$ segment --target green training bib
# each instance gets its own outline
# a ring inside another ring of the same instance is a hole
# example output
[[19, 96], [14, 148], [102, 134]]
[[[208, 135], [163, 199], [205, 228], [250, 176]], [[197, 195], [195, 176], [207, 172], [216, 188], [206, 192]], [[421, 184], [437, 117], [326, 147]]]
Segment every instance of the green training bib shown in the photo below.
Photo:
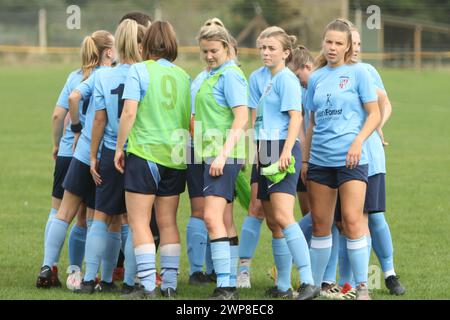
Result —
[[[197, 93], [195, 101], [195, 121], [201, 121], [201, 132], [195, 129], [194, 136], [194, 148], [197, 157], [204, 159], [210, 157], [216, 157], [222, 149], [227, 137], [228, 132], [231, 128], [234, 118], [232, 107], [219, 105], [213, 95], [213, 89], [223, 72], [229, 69], [235, 69], [245, 78], [244, 74], [240, 68], [236, 66], [229, 66], [220, 71], [203, 81]], [[245, 159], [246, 155], [245, 146], [245, 135], [242, 135], [240, 139], [234, 147], [229, 156], [230, 158]]]
[[152, 60], [144, 61], [150, 78], [150, 83], [146, 95], [139, 103], [135, 122], [129, 136], [127, 148], [127, 152], [170, 168], [181, 169], [186, 169], [186, 159], [185, 154], [188, 136], [190, 113], [190, 76], [178, 66], [164, 66]]

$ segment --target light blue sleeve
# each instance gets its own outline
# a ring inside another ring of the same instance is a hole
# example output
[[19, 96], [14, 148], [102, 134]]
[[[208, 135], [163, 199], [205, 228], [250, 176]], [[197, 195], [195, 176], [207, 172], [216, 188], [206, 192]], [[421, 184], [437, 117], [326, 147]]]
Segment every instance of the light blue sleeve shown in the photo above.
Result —
[[199, 90], [201, 85], [206, 77], [205, 75], [205, 71], [202, 71], [201, 73], [197, 75], [197, 76], [191, 83], [190, 91], [191, 95], [191, 114], [195, 114], [195, 102], [197, 93]]
[[83, 99], [83, 100], [87, 98], [91, 97], [91, 96], [93, 92], [95, 81], [95, 73], [97, 72], [93, 72], [87, 79], [79, 84], [76, 88], [80, 93]]
[[279, 87], [280, 103], [281, 101], [280, 107], [280, 111], [283, 112], [292, 111], [290, 110], [300, 111], [302, 110], [301, 101], [302, 101], [301, 96], [301, 87], [299, 82], [296, 77], [292, 76], [287, 72], [283, 77], [279, 79]]
[[141, 88], [139, 72], [137, 68], [137, 64], [131, 66], [128, 72], [127, 77], [125, 83], [122, 99], [127, 100], [141, 101]]
[[69, 105], [68, 101], [71, 90], [70, 86], [71, 82], [72, 74], [70, 74], [58, 98], [56, 105], [68, 110], [69, 109]]
[[371, 76], [367, 70], [365, 68], [358, 66], [357, 71], [357, 77], [358, 81], [357, 88], [359, 96], [362, 102], [362, 103], [366, 103], [370, 102], [377, 101], [378, 98], [376, 92], [376, 88], [373, 80]]
[[368, 64], [365, 65], [367, 65], [367, 69], [372, 77], [373, 80], [376, 87], [386, 93], [386, 91], [383, 83], [381, 77], [378, 72], [372, 65]]
[[93, 98], [95, 109], [95, 111], [102, 110], [106, 109], [106, 103], [103, 91], [102, 81], [101, 81], [103, 77], [99, 76], [97, 76], [95, 80]]
[[317, 108], [314, 103], [313, 100], [315, 92], [316, 80], [317, 77], [313, 74], [309, 77], [308, 84], [308, 85], [306, 93], [306, 104], [304, 104], [305, 109], [314, 112], [318, 109]]
[[[195, 101], [196, 93], [193, 92], [192, 88], [191, 86], [191, 114], [195, 114]], [[192, 86], [192, 84], [190, 85]]]
[[246, 79], [234, 69], [230, 69], [225, 72], [221, 75], [224, 77], [224, 95], [228, 106], [232, 107], [241, 106], [248, 106], [248, 84]]
[[261, 93], [258, 86], [257, 76], [255, 72], [250, 75], [249, 82], [250, 95], [249, 96], [249, 103], [248, 107], [253, 109], [257, 108], [259, 101], [261, 97]]

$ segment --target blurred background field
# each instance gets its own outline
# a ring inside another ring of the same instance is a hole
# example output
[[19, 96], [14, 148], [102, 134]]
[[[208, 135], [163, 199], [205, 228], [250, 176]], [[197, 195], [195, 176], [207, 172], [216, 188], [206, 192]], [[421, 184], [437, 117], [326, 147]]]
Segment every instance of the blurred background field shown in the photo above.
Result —
[[[34, 285], [43, 257], [43, 232], [50, 206], [50, 196], [54, 163], [51, 157], [51, 115], [58, 95], [69, 73], [78, 67], [78, 47], [84, 35], [101, 28], [113, 31], [122, 14], [135, 10], [143, 10], [173, 23], [178, 34], [182, 52], [176, 62], [194, 78], [203, 68], [195, 44], [195, 35], [202, 22], [212, 16], [220, 17], [236, 38], [259, 13], [269, 25], [300, 21], [289, 30], [314, 51], [318, 52], [323, 28], [328, 21], [345, 13], [354, 20], [356, 9], [364, 10], [371, 4], [379, 4], [382, 22], [384, 12], [398, 17], [403, 27], [388, 23], [374, 35], [363, 36], [363, 49], [369, 46], [366, 57], [378, 67], [393, 106], [393, 114], [385, 129], [387, 164], [387, 217], [393, 235], [396, 269], [408, 291], [401, 299], [450, 299], [449, 249], [450, 211], [450, 126], [448, 53], [450, 45], [447, 21], [450, 8], [450, 1], [306, 1], [210, 1], [196, 0], [187, 4], [183, 1], [27, 1], [0, 0], [0, 234], [2, 238], [0, 249], [0, 299], [116, 299], [114, 295], [77, 296], [64, 289], [46, 291], [36, 289]], [[264, 290], [273, 284], [266, 272], [273, 266], [269, 231], [264, 225], [261, 239], [252, 265], [254, 289], [239, 293], [243, 299], [263, 299]], [[257, 29], [249, 31], [239, 44], [240, 50], [239, 58], [246, 76], [261, 65], [257, 52], [252, 48]], [[201, 289], [189, 287], [187, 258], [184, 253], [181, 262], [179, 283], [181, 299], [205, 299], [214, 288]], [[81, 7], [81, 30], [66, 29], [66, 8], [71, 3]], [[185, 232], [190, 210], [187, 194], [183, 194], [178, 215], [182, 239], [182, 249], [185, 254]], [[47, 47], [39, 47], [38, 9], [46, 9]], [[418, 34], [416, 27], [405, 27], [408, 23], [422, 26], [419, 64], [415, 53], [414, 36]], [[373, 290], [375, 299], [398, 299], [389, 295], [381, 279], [381, 289]], [[64, 271], [68, 264], [66, 244], [60, 260], [60, 278], [65, 281]], [[239, 228], [246, 213], [236, 204], [235, 217]], [[379, 265], [372, 254], [371, 265]], [[57, 52], [51, 54], [51, 48], [58, 48]], [[369, 16], [363, 13], [362, 22]], [[296, 216], [301, 218], [297, 205]]]
[[134, 11], [142, 11], [148, 13], [156, 20], [168, 20], [173, 24], [184, 52], [194, 52], [196, 43], [195, 37], [199, 28], [206, 19], [216, 16], [222, 19], [227, 27], [237, 40], [240, 48], [254, 48], [257, 36], [268, 25], [278, 25], [299, 38], [299, 42], [316, 52], [320, 49], [322, 30], [328, 22], [337, 17], [344, 17], [352, 20], [361, 32], [363, 43], [364, 59], [379, 66], [400, 67], [426, 67], [441, 68], [449, 65], [450, 61], [450, 0], [401, 0], [395, 1], [383, 0], [191, 0], [187, 2], [179, 0], [101, 0], [94, 1], [80, 0], [0, 0], [0, 61], [20, 63], [24, 61], [76, 61], [78, 48], [84, 36], [98, 29], [114, 30], [123, 13]]

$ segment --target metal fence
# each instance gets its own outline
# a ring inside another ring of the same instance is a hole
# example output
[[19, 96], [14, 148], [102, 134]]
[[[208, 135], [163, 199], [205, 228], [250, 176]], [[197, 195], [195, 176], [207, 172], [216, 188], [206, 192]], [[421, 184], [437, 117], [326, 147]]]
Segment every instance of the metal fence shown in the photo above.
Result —
[[[186, 2], [169, 0], [163, 1], [138, 2], [133, 5], [103, 2], [99, 5], [80, 6], [80, 28], [68, 29], [68, 21], [72, 13], [65, 4], [49, 7], [44, 10], [23, 8], [19, 10], [10, 7], [0, 8], [0, 59], [9, 62], [28, 60], [33, 61], [69, 61], [78, 59], [79, 46], [84, 36], [98, 29], [105, 29], [113, 32], [123, 14], [132, 11], [142, 11], [150, 13], [154, 19], [168, 20], [174, 25], [181, 48], [180, 52], [185, 55], [198, 54], [195, 37], [199, 28], [206, 19], [216, 16], [222, 19], [227, 26], [230, 22], [232, 34], [236, 37], [243, 36], [239, 46], [240, 55], [256, 56], [258, 52], [253, 46], [255, 38], [261, 29], [270, 24], [270, 19], [266, 19], [275, 8], [269, 4], [261, 7], [255, 6], [254, 14], [249, 16], [247, 21], [240, 21], [238, 17], [241, 10], [249, 8], [236, 7], [234, 12], [227, 7], [227, 0], [221, 1], [221, 4], [206, 6], [205, 1], [197, 0]], [[363, 32], [363, 54], [363, 58], [379, 66], [404, 67], [417, 67], [420, 58], [419, 67], [441, 68], [450, 65], [450, 33], [437, 34], [430, 32], [423, 32], [420, 52], [413, 46], [414, 36], [409, 29], [387, 25], [380, 30], [375, 38]], [[354, 13], [344, 10], [349, 1], [321, 0], [296, 0], [299, 4], [298, 11], [293, 7], [291, 14], [280, 19], [276, 24], [285, 28], [289, 33], [297, 35], [300, 43], [304, 44], [316, 53], [320, 50], [321, 37], [324, 26], [334, 18], [344, 15], [354, 18]], [[259, 13], [263, 18], [256, 24]], [[254, 30], [246, 30], [254, 26]], [[235, 26], [241, 26], [240, 30]]]

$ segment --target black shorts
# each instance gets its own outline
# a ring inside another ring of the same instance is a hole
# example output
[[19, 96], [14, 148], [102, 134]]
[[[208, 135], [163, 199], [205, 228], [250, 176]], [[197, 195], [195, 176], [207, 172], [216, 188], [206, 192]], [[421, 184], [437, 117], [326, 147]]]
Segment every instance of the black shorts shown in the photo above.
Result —
[[[368, 178], [368, 182], [364, 206], [364, 213], [370, 213], [385, 212], [386, 203], [385, 188], [385, 174], [377, 174]], [[340, 202], [340, 198], [338, 193], [336, 206], [335, 211], [335, 215], [334, 220], [340, 222], [342, 219], [341, 209]]]
[[348, 181], [357, 180], [364, 181], [367, 185], [368, 181], [368, 165], [359, 165], [353, 169], [346, 168], [345, 166], [337, 167], [326, 167], [315, 165], [310, 163], [308, 167], [307, 179], [334, 189], [338, 188], [339, 186]]
[[63, 199], [64, 189], [62, 185], [65, 177], [69, 168], [72, 157], [68, 157], [58, 156], [55, 162], [55, 165], [53, 177], [54, 177], [53, 182], [52, 197], [54, 197], [58, 199]]
[[205, 159], [203, 175], [203, 180], [204, 184], [203, 191], [203, 195], [204, 197], [212, 195], [222, 197], [226, 199], [227, 203], [231, 203], [234, 199], [235, 193], [235, 185], [238, 174], [242, 167], [242, 164], [236, 163], [225, 163], [223, 170], [223, 175], [216, 177], [212, 177], [209, 172], [213, 159]]
[[367, 188], [364, 208], [364, 212], [370, 213], [385, 212], [386, 208], [386, 197], [385, 178], [385, 174], [381, 173], [368, 177], [368, 184]]
[[125, 178], [124, 187], [126, 191], [144, 194], [153, 194], [157, 196], [168, 196], [179, 195], [185, 191], [186, 179], [186, 170], [173, 169], [141, 158], [133, 154], [129, 154], [126, 158], [125, 165]]
[[203, 197], [203, 177], [204, 163], [194, 163], [194, 150], [191, 146], [191, 161], [187, 165], [186, 178], [187, 176], [187, 186], [190, 199], [197, 197]]
[[95, 207], [95, 184], [93, 180], [92, 176], [90, 172], [90, 166], [73, 157], [71, 161], [65, 178], [63, 184], [63, 188], [68, 191], [82, 198], [87, 207], [94, 209]]
[[298, 180], [297, 187], [297, 192], [307, 192], [307, 187], [303, 182], [301, 178], [301, 177], [300, 175]]
[[[258, 193], [257, 198], [261, 200], [270, 200], [270, 193], [274, 193], [277, 192], [290, 194], [296, 197], [297, 185], [301, 168], [301, 156], [300, 143], [296, 141], [292, 149], [292, 155], [295, 159], [295, 173], [291, 174], [287, 174], [283, 180], [275, 184], [259, 173], [258, 188]], [[285, 140], [280, 140], [278, 141], [259, 141], [259, 155], [258, 159], [270, 159], [268, 163], [260, 163], [260, 168], [265, 167], [279, 160], [279, 157], [284, 146]]]
[[251, 177], [250, 181], [250, 185], [252, 185], [254, 183], [258, 183], [259, 177], [259, 171], [255, 162], [252, 166]]
[[124, 186], [124, 175], [122, 174], [115, 168], [114, 163], [115, 150], [113, 150], [103, 147], [99, 164], [99, 170], [98, 172], [102, 180], [102, 184], [96, 188], [95, 209], [109, 215], [118, 215], [126, 212]]

